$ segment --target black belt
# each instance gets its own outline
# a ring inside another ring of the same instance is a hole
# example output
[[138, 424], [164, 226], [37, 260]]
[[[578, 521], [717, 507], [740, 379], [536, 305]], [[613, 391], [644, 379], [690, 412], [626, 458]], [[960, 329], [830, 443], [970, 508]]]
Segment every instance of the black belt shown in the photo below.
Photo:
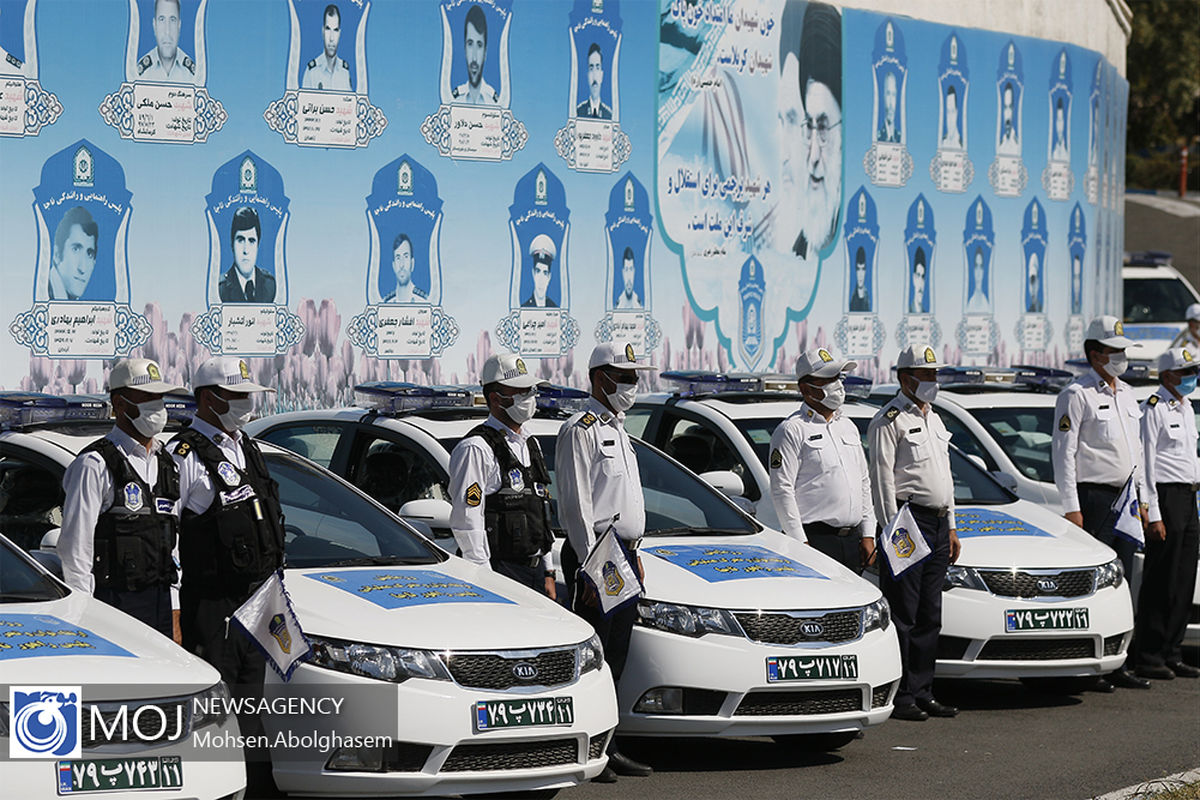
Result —
[[495, 560], [530, 568], [536, 567], [542, 564], [543, 556], [540, 554], [523, 559], [506, 559], [497, 558]]
[[830, 535], [842, 537], [848, 536], [859, 531], [859, 526], [855, 526], [835, 527], [823, 522], [804, 522], [803, 525], [806, 534]]
[[[931, 507], [922, 505], [909, 501], [908, 502], [910, 509], [922, 514], [929, 516], [934, 516], [940, 518], [948, 517], [949, 509], [947, 506], [937, 507]], [[903, 501], [898, 501], [898, 505], [903, 505]]]
[[1095, 490], [1099, 490], [1117, 493], [1121, 492], [1124, 488], [1123, 485], [1119, 485], [1115, 486], [1089, 482], [1077, 482], [1077, 488], [1082, 489]]
[[1161, 482], [1156, 484], [1157, 487], [1183, 490], [1190, 491], [1195, 491], [1200, 490], [1200, 484], [1195, 483], [1175, 482]]

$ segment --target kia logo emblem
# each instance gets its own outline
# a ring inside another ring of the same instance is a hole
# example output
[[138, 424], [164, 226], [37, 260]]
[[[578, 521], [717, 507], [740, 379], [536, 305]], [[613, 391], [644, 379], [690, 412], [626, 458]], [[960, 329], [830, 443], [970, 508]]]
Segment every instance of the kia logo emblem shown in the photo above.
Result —
[[1058, 589], [1058, 584], [1054, 579], [1048, 578], [1041, 578], [1037, 580], [1037, 586], [1040, 591], [1045, 592], [1050, 592]]
[[810, 638], [820, 636], [823, 632], [823, 626], [821, 623], [814, 621], [807, 621], [802, 623], [800, 629], [802, 634]]
[[528, 662], [519, 662], [512, 667], [512, 673], [514, 677], [520, 680], [526, 681], [534, 679], [538, 676], [538, 670], [536, 666]]

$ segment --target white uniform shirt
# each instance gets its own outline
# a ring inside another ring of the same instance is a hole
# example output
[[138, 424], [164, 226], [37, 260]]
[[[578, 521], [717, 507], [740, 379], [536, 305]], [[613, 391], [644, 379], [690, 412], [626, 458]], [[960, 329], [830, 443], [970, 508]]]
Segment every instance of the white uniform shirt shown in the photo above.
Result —
[[[450, 460], [450, 493], [453, 504], [450, 522], [452, 531], [464, 559], [484, 566], [490, 564], [490, 551], [485, 524], [484, 511], [487, 496], [494, 494], [500, 490], [502, 483], [499, 465], [489, 444], [480, 436], [469, 436], [463, 438], [453, 450]], [[504, 433], [506, 442], [514, 456], [523, 466], [530, 466], [528, 434], [515, 431], [490, 414], [483, 424]], [[479, 502], [472, 506], [466, 494], [476, 484], [479, 488]], [[543, 565], [546, 570], [553, 569], [550, 553], [543, 555]]]
[[351, 91], [349, 65], [345, 60], [336, 56], [330, 60], [323, 52], [309, 63], [302, 78], [302, 88], [330, 91]]
[[[216, 497], [216, 492], [209, 472], [194, 449], [190, 449], [183, 457], [172, 454], [180, 472], [180, 507], [198, 514], [207, 510]], [[218, 447], [224, 458], [240, 470], [246, 470], [245, 456], [241, 446], [243, 433], [239, 431], [231, 436], [196, 416], [191, 423], [191, 428], [208, 438]]]
[[558, 517], [579, 560], [584, 562], [596, 540], [613, 525], [619, 537], [627, 541], [637, 541], [643, 536], [645, 527], [645, 506], [638, 463], [628, 435], [623, 426], [624, 414], [615, 415], [593, 397], [589, 399], [586, 409], [563, 423], [557, 438], [555, 482], [558, 488]]
[[168, 83], [195, 83], [195, 65], [191, 58], [181, 49], [177, 48], [174, 61], [169, 65], [164, 65], [159, 55], [157, 46], [139, 60], [137, 81], [152, 81]]
[[1146, 498], [1150, 522], [1160, 522], [1162, 518], [1158, 503], [1157, 484], [1168, 483], [1200, 484], [1200, 459], [1197, 455], [1197, 442], [1198, 436], [1193, 408], [1187, 398], [1179, 401], [1163, 386], [1142, 404], [1141, 434], [1144, 453], [1147, 490]]
[[1052, 443], [1052, 466], [1064, 513], [1080, 511], [1077, 483], [1093, 483], [1121, 488], [1132, 472], [1139, 498], [1147, 498], [1143, 469], [1139, 424], [1141, 413], [1131, 387], [1118, 379], [1115, 393], [1095, 370], [1088, 370], [1059, 393], [1055, 408], [1055, 427]]
[[868, 426], [869, 466], [875, 515], [881, 525], [888, 526], [898, 511], [897, 499], [932, 508], [947, 508], [949, 529], [956, 528], [954, 509], [954, 487], [949, 458], [950, 435], [937, 413], [931, 408], [925, 412], [901, 392], [877, 413]]
[[[100, 514], [110, 509], [114, 501], [113, 479], [100, 453], [93, 451], [79, 456], [69, 465], [63, 477], [64, 501], [62, 526], [56, 549], [62, 564], [64, 580], [72, 588], [91, 595], [95, 586], [93, 571], [95, 528]], [[125, 432], [115, 426], [105, 437], [114, 443], [133, 468], [135, 472], [152, 490], [156, 488], [158, 473], [157, 453], [162, 446], [157, 440], [153, 440], [149, 451]], [[177, 608], [177, 589], [172, 587], [173, 608]], [[178, 504], [173, 512], [178, 514]]]
[[854, 423], [838, 409], [830, 420], [806, 405], [780, 423], [772, 435], [770, 450], [770, 479], [771, 495], [783, 532], [803, 542], [808, 541], [801, 518], [838, 527], [859, 527], [863, 537], [875, 536], [875, 516], [872, 509], [871, 489], [866, 460], [858, 430]]

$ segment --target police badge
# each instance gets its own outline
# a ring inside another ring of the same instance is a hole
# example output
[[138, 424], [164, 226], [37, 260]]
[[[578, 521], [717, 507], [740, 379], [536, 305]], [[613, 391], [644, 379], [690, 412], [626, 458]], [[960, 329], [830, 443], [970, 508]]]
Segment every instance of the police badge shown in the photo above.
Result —
[[517, 468], [513, 468], [508, 473], [508, 477], [510, 485], [515, 491], [523, 491], [525, 487], [522, 471]]
[[287, 628], [286, 621], [283, 614], [276, 613], [271, 619], [268, 626], [269, 633], [278, 643], [282, 651], [286, 654], [290, 654], [292, 641], [290, 633]]
[[891, 539], [891, 543], [897, 556], [903, 558], [907, 558], [912, 555], [915, 550], [915, 545], [910, 535], [906, 529], [902, 527], [898, 527], [892, 534]]
[[602, 568], [603, 584], [603, 589], [608, 596], [613, 597], [619, 595], [624, 587], [625, 583], [615, 563], [611, 561], [606, 561]]
[[218, 474], [228, 487], [236, 487], [242, 482], [237, 470], [232, 463], [223, 460], [217, 467]]
[[141, 489], [136, 483], [131, 482], [126, 484], [123, 490], [125, 508], [134, 513], [143, 507], [144, 502]]

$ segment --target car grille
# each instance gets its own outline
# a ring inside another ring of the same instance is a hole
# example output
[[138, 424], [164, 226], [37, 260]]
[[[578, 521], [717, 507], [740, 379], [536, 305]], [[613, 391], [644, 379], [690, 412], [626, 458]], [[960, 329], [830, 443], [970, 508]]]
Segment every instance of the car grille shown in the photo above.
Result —
[[[859, 638], [861, 627], [861, 609], [806, 613], [802, 616], [785, 613], [734, 612], [748, 639], [766, 644], [789, 645], [805, 642], [841, 643]], [[807, 636], [801, 628], [812, 623], [820, 624], [820, 632]]]
[[1111, 656], [1120, 654], [1122, 644], [1124, 639], [1124, 633], [1112, 636], [1106, 637], [1103, 642], [1103, 652], [1104, 656]]
[[943, 635], [939, 637], [937, 646], [936, 657], [939, 660], [962, 660], [972, 640], [967, 638]]
[[735, 716], [776, 716], [821, 715], [862, 710], [862, 694], [860, 689], [841, 689], [837, 690], [795, 692], [756, 692], [748, 694], [741, 702], [735, 712]]
[[610, 731], [590, 737], [588, 749], [588, 761], [599, 759], [605, 750]]
[[[571, 682], [575, 677], [576, 650], [566, 649], [541, 651], [534, 654], [524, 651], [520, 655], [499, 653], [454, 653], [444, 657], [445, 663], [455, 681], [461, 686], [484, 689], [503, 690], [521, 686], [557, 686]], [[536, 671], [531, 677], [519, 678], [513, 671], [520, 664], [532, 665]]]
[[[173, 698], [122, 703], [85, 703], [81, 709], [81, 747], [87, 749], [130, 742], [145, 746], [177, 741], [189, 734], [191, 729], [191, 704], [186, 699]], [[136, 713], [141, 707], [152, 706], [162, 711], [166, 721], [164, 726], [163, 717], [156, 711]], [[93, 707], [97, 708], [103, 724], [98, 719], [92, 724]], [[119, 718], [121, 709], [125, 709], [123, 722]], [[105, 731], [112, 731], [111, 736]]]
[[883, 707], [887, 704], [888, 699], [892, 686], [890, 683], [879, 686], [873, 688], [871, 704], [872, 709]]
[[[1003, 571], [977, 570], [991, 593], [999, 596], [1028, 598], [1035, 597], [1079, 597], [1093, 592], [1094, 576], [1094, 569], [1085, 569], [1046, 573], [1034, 573], [1023, 571]], [[1052, 587], [1046, 582], [1053, 583]]]
[[575, 738], [535, 742], [495, 743], [479, 743], [465, 744], [455, 747], [442, 767], [440, 772], [473, 772], [539, 768], [578, 763], [578, 744]]
[[976, 660], [996, 660], [1030, 661], [1095, 658], [1095, 642], [1089, 638], [1069, 639], [994, 639], [986, 643]]

